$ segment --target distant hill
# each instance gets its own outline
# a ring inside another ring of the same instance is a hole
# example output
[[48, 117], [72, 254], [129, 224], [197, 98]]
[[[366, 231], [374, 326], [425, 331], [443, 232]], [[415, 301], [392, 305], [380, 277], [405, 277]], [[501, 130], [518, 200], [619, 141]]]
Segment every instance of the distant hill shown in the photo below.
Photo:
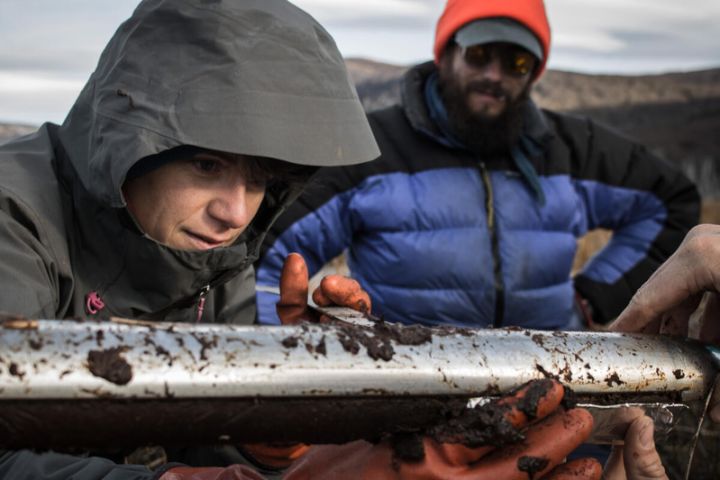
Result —
[[29, 133], [37, 129], [37, 127], [25, 125], [21, 125], [9, 124], [0, 123], [0, 144], [9, 139]]
[[[720, 68], [710, 70], [642, 76], [591, 75], [549, 70], [534, 88], [533, 97], [540, 106], [555, 110], [586, 115], [639, 141], [667, 160], [680, 163], [685, 171], [697, 182], [704, 196], [720, 199]], [[408, 67], [355, 58], [347, 60], [348, 69], [366, 109], [372, 110], [386, 106], [398, 101], [400, 96], [400, 79]], [[0, 142], [33, 130], [30, 126], [0, 124]]]

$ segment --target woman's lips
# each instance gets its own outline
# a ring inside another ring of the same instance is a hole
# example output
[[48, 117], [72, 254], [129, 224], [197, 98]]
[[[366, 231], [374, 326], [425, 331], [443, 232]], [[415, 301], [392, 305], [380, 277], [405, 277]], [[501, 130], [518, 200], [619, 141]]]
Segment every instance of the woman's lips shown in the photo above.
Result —
[[193, 245], [198, 249], [205, 250], [219, 247], [224, 246], [229, 244], [231, 240], [227, 239], [212, 237], [199, 234], [189, 230], [184, 231], [188, 237]]

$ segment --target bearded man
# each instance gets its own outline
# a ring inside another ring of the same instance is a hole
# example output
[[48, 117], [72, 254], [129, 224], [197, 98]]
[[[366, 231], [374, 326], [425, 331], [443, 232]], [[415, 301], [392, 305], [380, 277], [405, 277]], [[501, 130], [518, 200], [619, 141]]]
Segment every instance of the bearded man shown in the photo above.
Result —
[[[593, 323], [607, 323], [619, 314], [635, 291], [676, 248], [698, 218], [699, 197], [693, 184], [675, 168], [652, 155], [643, 147], [587, 119], [540, 110], [530, 98], [531, 89], [545, 69], [550, 49], [550, 29], [542, 0], [449, 0], [437, 26], [433, 61], [411, 68], [403, 79], [401, 104], [368, 114], [383, 157], [364, 165], [328, 169], [276, 224], [258, 270], [258, 285], [277, 285], [282, 263], [288, 251], [304, 252], [312, 274], [347, 248], [349, 269], [373, 298], [375, 312], [394, 322], [473, 327], [517, 326], [542, 329], [579, 330]], [[613, 230], [612, 239], [575, 278], [570, 275], [579, 237], [596, 228]], [[259, 293], [260, 321], [274, 324], [275, 298]]]

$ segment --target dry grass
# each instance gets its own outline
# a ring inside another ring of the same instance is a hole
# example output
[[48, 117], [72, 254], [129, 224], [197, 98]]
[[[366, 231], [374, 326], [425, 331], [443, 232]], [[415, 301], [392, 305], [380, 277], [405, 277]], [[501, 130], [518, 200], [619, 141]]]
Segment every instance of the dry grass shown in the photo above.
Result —
[[704, 201], [701, 214], [701, 223], [709, 223], [720, 224], [720, 200], [712, 200], [708, 201]]

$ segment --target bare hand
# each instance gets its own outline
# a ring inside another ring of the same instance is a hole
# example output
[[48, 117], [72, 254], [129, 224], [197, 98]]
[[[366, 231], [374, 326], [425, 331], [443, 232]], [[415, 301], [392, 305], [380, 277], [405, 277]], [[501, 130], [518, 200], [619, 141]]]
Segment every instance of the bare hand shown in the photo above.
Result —
[[[608, 328], [612, 331], [624, 332], [655, 333], [688, 336], [691, 316], [696, 311], [705, 295], [703, 310], [696, 313], [699, 323], [695, 337], [705, 343], [716, 344], [720, 343], [720, 225], [699, 225], [690, 231], [679, 248], [650, 278], [636, 293], [628, 306]], [[713, 421], [720, 422], [720, 389], [714, 392], [709, 414]]]
[[711, 292], [712, 296], [707, 305], [702, 324], [699, 330], [699, 339], [709, 343], [716, 343], [720, 338], [720, 328], [718, 294], [720, 290], [720, 225], [701, 225], [692, 229], [676, 252], [664, 263], [636, 293], [627, 307], [609, 328], [614, 331], [629, 332], [662, 333], [687, 336], [689, 318], [698, 307], [705, 292]]
[[614, 446], [611, 454], [606, 464], [603, 476], [603, 480], [667, 480], [667, 476], [654, 442], [654, 425], [652, 419], [646, 416], [640, 408], [627, 408], [626, 412], [631, 423], [625, 436], [623, 445]]

